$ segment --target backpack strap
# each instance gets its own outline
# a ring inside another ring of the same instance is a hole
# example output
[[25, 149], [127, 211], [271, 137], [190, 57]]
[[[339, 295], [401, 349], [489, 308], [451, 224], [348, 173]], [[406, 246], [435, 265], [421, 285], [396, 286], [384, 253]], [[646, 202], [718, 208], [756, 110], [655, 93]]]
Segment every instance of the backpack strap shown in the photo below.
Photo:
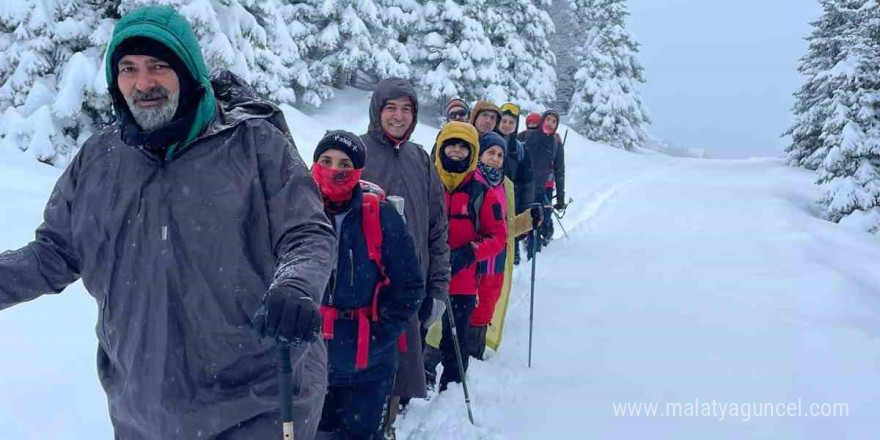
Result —
[[389, 285], [390, 281], [385, 272], [385, 268], [382, 259], [382, 252], [383, 234], [381, 229], [380, 216], [379, 198], [376, 194], [364, 192], [362, 200], [362, 225], [368, 253], [368, 258], [376, 264], [379, 270], [380, 280], [375, 287], [372, 302], [372, 321], [378, 321], [378, 296], [381, 289]]
[[[378, 299], [380, 291], [390, 284], [390, 279], [387, 277], [382, 259], [382, 250], [383, 236], [381, 228], [379, 201], [384, 199], [384, 191], [378, 194], [370, 192], [363, 192], [362, 221], [364, 235], [368, 251], [369, 258], [377, 265], [381, 279], [375, 286], [370, 314], [373, 322], [378, 321]], [[398, 345], [400, 352], [406, 352], [405, 332], [399, 336]], [[358, 350], [359, 358], [366, 350]], [[362, 335], [359, 339], [359, 349], [361, 342]], [[368, 334], [364, 340], [370, 339]], [[363, 359], [364, 365], [367, 359]]]

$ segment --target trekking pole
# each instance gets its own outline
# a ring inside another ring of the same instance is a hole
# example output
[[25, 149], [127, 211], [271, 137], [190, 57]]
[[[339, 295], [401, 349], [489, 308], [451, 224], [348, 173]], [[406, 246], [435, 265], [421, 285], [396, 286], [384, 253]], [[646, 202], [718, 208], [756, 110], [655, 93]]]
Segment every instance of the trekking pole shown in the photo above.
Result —
[[557, 220], [557, 222], [562, 230], [566, 239], [570, 239], [569, 234], [568, 236], [567, 232], [562, 224], [561, 220], [561, 216], [554, 210], [553, 213]]
[[469, 420], [473, 426], [474, 422], [471, 408], [468, 390], [466, 383], [466, 375], [463, 364], [462, 352], [457, 334], [457, 330], [455, 322], [450, 298], [447, 295], [446, 300], [446, 312], [448, 316], [450, 324], [450, 328], [453, 341], [463, 388], [465, 401]]
[[281, 406], [282, 424], [283, 440], [294, 440], [293, 417], [293, 397], [291, 355], [291, 348], [289, 344], [282, 344], [278, 346], [278, 363], [279, 387], [281, 398]]
[[[531, 368], [532, 350], [533, 329], [534, 311], [534, 300], [535, 284], [536, 260], [537, 252], [534, 252], [531, 259], [532, 264], [531, 271], [531, 282], [530, 305], [529, 341], [528, 362], [528, 367]], [[537, 244], [538, 237], [535, 228], [532, 231], [532, 239], [534, 244]]]

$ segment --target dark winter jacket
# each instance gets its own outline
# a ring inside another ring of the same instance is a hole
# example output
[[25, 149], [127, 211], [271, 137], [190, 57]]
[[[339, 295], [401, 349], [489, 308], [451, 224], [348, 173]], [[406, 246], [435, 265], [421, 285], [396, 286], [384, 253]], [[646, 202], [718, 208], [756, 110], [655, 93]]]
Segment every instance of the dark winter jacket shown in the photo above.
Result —
[[[390, 204], [381, 202], [380, 213], [382, 240], [382, 262], [390, 284], [379, 292], [378, 298], [379, 320], [370, 322], [369, 356], [367, 370], [355, 370], [358, 323], [356, 319], [338, 319], [334, 321], [334, 337], [326, 341], [328, 348], [330, 385], [340, 385], [350, 383], [361, 383], [385, 378], [397, 368], [398, 348], [396, 344], [399, 336], [419, 307], [424, 294], [424, 283], [412, 240], [402, 218]], [[362, 190], [356, 186], [349, 209], [337, 230], [338, 242], [338, 259], [336, 271], [324, 296], [323, 305], [332, 306], [340, 310], [348, 310], [371, 306], [375, 288], [380, 279], [379, 269], [373, 261], [369, 259], [363, 226]]]
[[519, 141], [514, 135], [506, 136], [507, 146], [504, 162], [504, 171], [506, 176], [511, 179], [515, 186], [515, 194], [516, 204], [515, 209], [517, 214], [528, 210], [535, 201], [535, 189], [534, 176], [531, 157], [523, 142]]
[[[476, 139], [469, 140], [464, 136], [456, 135], [454, 125], [460, 123], [450, 122], [441, 132], [436, 144], [434, 163], [446, 188], [445, 198], [449, 225], [449, 246], [452, 253], [462, 248], [474, 246], [474, 260], [451, 277], [449, 291], [450, 295], [475, 295], [477, 291], [477, 264], [496, 256], [503, 251], [507, 244], [507, 220], [504, 209], [504, 191], [492, 191], [484, 176], [476, 168], [476, 158], [478, 151]], [[465, 139], [471, 148], [471, 163], [466, 173], [450, 173], [444, 170], [440, 156], [444, 152], [441, 147], [446, 140], [452, 138]], [[476, 131], [468, 127], [473, 132], [475, 137]]]
[[[410, 83], [403, 79], [391, 78], [380, 82], [372, 97], [370, 105], [370, 123], [368, 132], [361, 137], [367, 147], [367, 159], [362, 178], [379, 185], [389, 194], [405, 198], [405, 220], [414, 242], [426, 285], [426, 297], [443, 300], [448, 293], [450, 271], [447, 238], [448, 224], [445, 213], [444, 190], [431, 161], [422, 146], [407, 140], [417, 124], [418, 100]], [[406, 397], [424, 397], [426, 393], [424, 369], [421, 352], [421, 340], [418, 319], [414, 316], [406, 332], [407, 350], [401, 354], [398, 379], [395, 385], [395, 395]], [[414, 109], [413, 125], [408, 132], [407, 138], [399, 142], [394, 142], [385, 135], [380, 122], [380, 111], [388, 100], [405, 96], [412, 100]]]
[[[565, 177], [564, 148], [555, 135], [555, 133], [548, 135], [539, 128], [532, 130], [528, 130], [526, 146], [529, 152], [533, 166], [536, 197], [540, 197], [549, 183], [555, 182], [555, 190], [557, 202], [565, 202]], [[539, 127], [543, 126], [544, 121], [548, 115], [553, 114], [559, 119], [559, 115], [550, 109], [542, 115]]]
[[[271, 284], [295, 289], [320, 302], [331, 269], [335, 265], [334, 236], [315, 184], [292, 143], [269, 119], [280, 116], [280, 110], [268, 104], [253, 102], [235, 108], [215, 108], [215, 116], [198, 136], [166, 159], [121, 143], [118, 124], [90, 137], [59, 179], [45, 209], [44, 222], [37, 230], [35, 241], [18, 250], [0, 254], [0, 310], [47, 293], [57, 293], [81, 277], [85, 287], [98, 303], [98, 373], [107, 396], [116, 438], [142, 440], [213, 438], [270, 438], [280, 434], [275, 342], [257, 337], [250, 320]], [[320, 341], [293, 347], [296, 438], [313, 438], [327, 382], [325, 345]], [[139, 28], [149, 30], [175, 28], [166, 24]], [[201, 63], [197, 77], [209, 88]], [[182, 46], [190, 57], [199, 47]]]

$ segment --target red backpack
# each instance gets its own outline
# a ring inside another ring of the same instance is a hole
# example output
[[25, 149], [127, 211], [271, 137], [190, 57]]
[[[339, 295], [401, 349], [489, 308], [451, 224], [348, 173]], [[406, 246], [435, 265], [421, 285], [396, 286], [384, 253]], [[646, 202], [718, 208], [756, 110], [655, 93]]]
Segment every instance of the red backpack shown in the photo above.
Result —
[[[333, 339], [333, 328], [335, 319], [355, 319], [359, 320], [356, 357], [356, 369], [366, 369], [368, 361], [370, 321], [378, 321], [378, 302], [379, 292], [390, 284], [382, 259], [382, 251], [383, 237], [380, 219], [380, 202], [385, 200], [386, 196], [385, 191], [377, 185], [367, 181], [361, 180], [360, 185], [362, 192], [362, 228], [368, 253], [368, 258], [375, 263], [379, 270], [380, 279], [374, 290], [371, 306], [363, 307], [351, 310], [352, 314], [347, 316], [340, 316], [339, 309], [332, 306], [321, 306], [323, 321], [322, 331], [324, 339]], [[406, 351], [406, 345], [405, 334], [401, 333], [398, 344], [401, 353]]]

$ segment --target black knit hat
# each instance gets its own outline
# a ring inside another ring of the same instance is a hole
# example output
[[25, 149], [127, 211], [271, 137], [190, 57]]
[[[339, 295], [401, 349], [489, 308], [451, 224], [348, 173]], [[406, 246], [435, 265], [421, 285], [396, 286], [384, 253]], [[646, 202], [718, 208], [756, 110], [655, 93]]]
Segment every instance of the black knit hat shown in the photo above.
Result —
[[483, 153], [489, 149], [494, 146], [499, 146], [504, 152], [506, 149], [506, 140], [499, 134], [495, 132], [488, 132], [480, 136], [479, 143], [479, 154], [481, 157]]
[[315, 150], [312, 161], [317, 162], [322, 153], [329, 149], [337, 149], [347, 154], [351, 160], [355, 169], [360, 169], [364, 167], [366, 158], [366, 146], [358, 136], [350, 132], [342, 130], [328, 131], [324, 137], [320, 140]]
[[112, 73], [113, 87], [117, 84], [119, 72], [117, 67], [120, 60], [126, 55], [140, 55], [149, 56], [168, 63], [177, 76], [180, 86], [180, 102], [177, 114], [181, 114], [186, 111], [196, 102], [201, 99], [201, 95], [195, 96], [193, 92], [198, 86], [192, 74], [180, 58], [168, 47], [156, 40], [145, 37], [132, 37], [124, 40], [116, 47], [112, 55], [112, 65], [114, 69]]

